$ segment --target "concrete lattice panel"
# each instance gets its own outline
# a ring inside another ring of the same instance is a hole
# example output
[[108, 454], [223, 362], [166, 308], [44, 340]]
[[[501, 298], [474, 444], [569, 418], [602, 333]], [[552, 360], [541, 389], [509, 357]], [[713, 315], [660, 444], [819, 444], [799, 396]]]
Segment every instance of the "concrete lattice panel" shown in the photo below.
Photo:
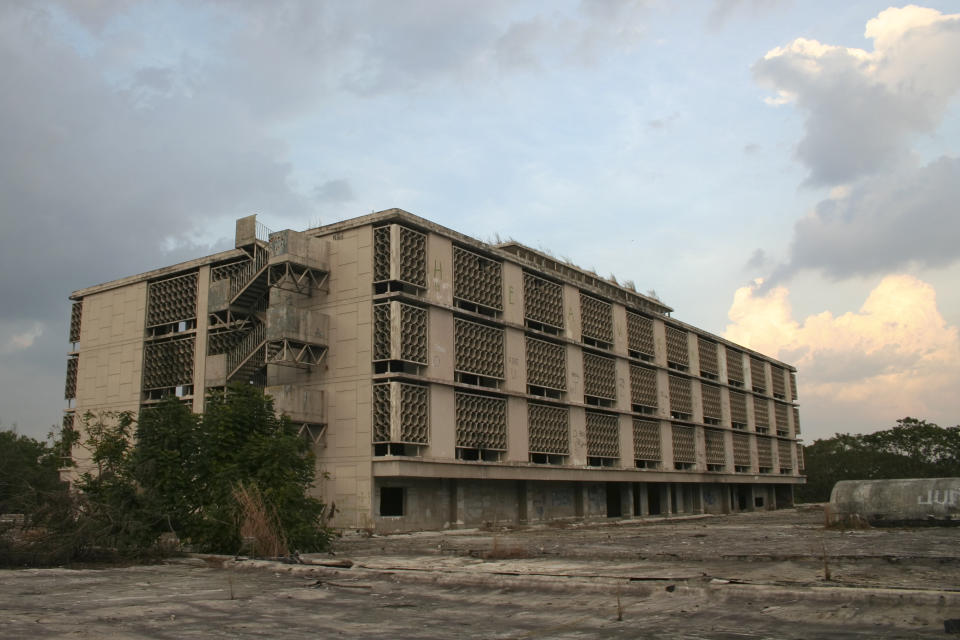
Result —
[[569, 455], [569, 410], [565, 407], [532, 403], [528, 403], [529, 453]]
[[586, 427], [587, 455], [591, 457], [612, 458], [619, 458], [619, 421], [617, 415], [588, 411], [586, 411]]
[[652, 359], [655, 355], [653, 325], [652, 319], [627, 311], [627, 327], [628, 349], [647, 356]]
[[454, 298], [498, 311], [502, 311], [502, 267], [500, 263], [460, 247], [454, 247]]
[[727, 360], [727, 373], [728, 379], [732, 382], [738, 383], [744, 385], [744, 375], [743, 368], [742, 353], [728, 347], [726, 348]]
[[374, 229], [374, 239], [373, 258], [374, 262], [373, 277], [374, 282], [383, 282], [391, 280], [390, 233], [390, 226], [383, 226]]
[[147, 318], [146, 325], [150, 327], [188, 320], [196, 318], [197, 280], [197, 273], [191, 273], [150, 283], [148, 290]]
[[669, 375], [669, 385], [670, 411], [684, 414], [692, 414], [693, 409], [692, 407], [691, 384], [689, 379], [678, 376]]
[[683, 426], [679, 425], [672, 425], [673, 456], [674, 462], [687, 463], [696, 463], [695, 440], [694, 427]]
[[69, 342], [76, 343], [80, 341], [82, 312], [82, 301], [73, 302], [71, 309], [71, 313], [69, 335]]
[[772, 468], [773, 464], [773, 449], [774, 443], [772, 438], [765, 436], [757, 436], [758, 462], [759, 467]]
[[657, 422], [634, 419], [633, 426], [634, 456], [636, 460], [640, 460], [661, 461], [660, 433], [660, 426]]
[[503, 380], [504, 374], [504, 330], [457, 318], [454, 325], [455, 361], [455, 371], [465, 373]]
[[678, 365], [685, 368], [689, 365], [689, 354], [687, 338], [687, 332], [668, 325], [666, 328], [666, 334], [667, 356], [668, 363]]
[[722, 465], [726, 463], [724, 440], [724, 435], [723, 431], [712, 429], [705, 429], [704, 432], [705, 439], [706, 459], [707, 464], [717, 464]]
[[736, 466], [749, 468], [751, 465], [750, 438], [747, 434], [733, 433], [733, 443], [734, 463]]
[[747, 421], [746, 398], [745, 394], [731, 390], [729, 393], [731, 412], [731, 421], [738, 424], [747, 425]]
[[761, 393], [766, 393], [767, 389], [764, 362], [754, 357], [750, 357], [750, 365], [752, 384], [753, 389]]
[[707, 384], [701, 384], [702, 394], [702, 401], [704, 418], [710, 418], [718, 420], [722, 419], [721, 402], [721, 392], [719, 387]]
[[614, 359], [590, 353], [583, 352], [583, 377], [584, 395], [594, 397], [612, 400], [616, 398], [616, 376]]
[[631, 403], [635, 405], [639, 405], [652, 408], [658, 408], [657, 374], [656, 370], [638, 366], [630, 365], [630, 372], [631, 396]]
[[194, 337], [189, 337], [159, 342], [149, 342], [145, 344], [144, 351], [143, 389], [147, 390], [152, 389], [169, 388], [192, 384], [193, 380], [194, 360]]
[[612, 305], [608, 303], [584, 294], [581, 292], [580, 296], [582, 335], [588, 338], [609, 344], [613, 344]]
[[506, 451], [506, 398], [455, 392], [456, 442], [456, 447]]
[[755, 427], [770, 427], [770, 422], [768, 412], [768, 403], [765, 397], [758, 396], [753, 396]]
[[526, 319], [559, 329], [564, 328], [564, 318], [562, 292], [562, 286], [553, 282], [540, 278], [528, 273], [524, 273], [524, 314]]
[[527, 384], [557, 390], [566, 390], [566, 349], [560, 345], [536, 339], [526, 336], [526, 362]]
[[700, 370], [714, 376], [719, 376], [719, 369], [717, 353], [717, 344], [711, 341], [698, 337], [698, 352], [700, 364]]

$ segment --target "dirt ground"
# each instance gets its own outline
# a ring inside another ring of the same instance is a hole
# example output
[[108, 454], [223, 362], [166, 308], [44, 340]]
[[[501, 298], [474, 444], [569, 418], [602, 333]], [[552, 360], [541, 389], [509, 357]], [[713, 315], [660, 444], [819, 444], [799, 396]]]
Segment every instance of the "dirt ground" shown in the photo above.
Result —
[[822, 510], [803, 509], [737, 515], [616, 521], [597, 524], [487, 531], [472, 530], [369, 537], [349, 536], [337, 541], [335, 555], [306, 555], [306, 562], [353, 561], [350, 568], [198, 556], [176, 559], [162, 565], [94, 570], [45, 569], [0, 572], [0, 638], [289, 638], [346, 637], [435, 638], [468, 637], [497, 638], [948, 638], [943, 621], [960, 618], [960, 528], [824, 530]]

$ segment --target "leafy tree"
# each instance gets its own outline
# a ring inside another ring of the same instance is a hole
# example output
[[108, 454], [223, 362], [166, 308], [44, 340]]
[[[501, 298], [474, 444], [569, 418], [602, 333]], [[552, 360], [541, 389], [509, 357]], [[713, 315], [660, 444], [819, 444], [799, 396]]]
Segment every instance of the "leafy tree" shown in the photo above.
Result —
[[60, 480], [58, 451], [47, 443], [33, 439], [10, 430], [1, 430], [0, 435], [0, 513], [14, 513], [23, 514], [28, 518], [36, 513], [50, 493], [62, 490], [62, 484]]
[[237, 488], [244, 487], [262, 500], [273, 527], [290, 547], [303, 551], [323, 550], [329, 542], [329, 531], [324, 525], [326, 505], [305, 493], [315, 480], [315, 460], [306, 442], [297, 433], [287, 417], [276, 417], [272, 399], [251, 385], [236, 385], [209, 397], [205, 414], [198, 415], [172, 397], [142, 412], [138, 421], [129, 414], [87, 420], [88, 442], [96, 469], [82, 475], [78, 484], [88, 504], [88, 514], [108, 526], [110, 541], [118, 548], [150, 549], [163, 532], [169, 531], [199, 550], [233, 553], [242, 549], [241, 527], [245, 514], [237, 499]]
[[817, 440], [804, 448], [806, 484], [797, 489], [797, 500], [810, 502], [827, 501], [835, 483], [841, 480], [938, 477], [960, 477], [960, 426], [943, 428], [923, 420], [907, 417], [897, 421], [897, 425], [890, 429], [862, 435], [840, 434], [828, 439]]

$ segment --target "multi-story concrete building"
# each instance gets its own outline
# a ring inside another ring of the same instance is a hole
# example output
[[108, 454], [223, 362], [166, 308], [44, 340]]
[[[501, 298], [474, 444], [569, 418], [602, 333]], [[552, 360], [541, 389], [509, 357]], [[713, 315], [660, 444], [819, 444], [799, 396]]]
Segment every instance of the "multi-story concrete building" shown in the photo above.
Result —
[[571, 518], [730, 511], [791, 505], [793, 484], [803, 483], [795, 368], [676, 320], [664, 303], [517, 243], [486, 244], [395, 208], [301, 232], [269, 232], [250, 217], [238, 220], [233, 250], [74, 292], [66, 391], [68, 420], [87, 410], [137, 410], [173, 393], [202, 412], [206, 392], [234, 381], [262, 385], [313, 444], [322, 478], [315, 491], [338, 508], [335, 525], [388, 531]]

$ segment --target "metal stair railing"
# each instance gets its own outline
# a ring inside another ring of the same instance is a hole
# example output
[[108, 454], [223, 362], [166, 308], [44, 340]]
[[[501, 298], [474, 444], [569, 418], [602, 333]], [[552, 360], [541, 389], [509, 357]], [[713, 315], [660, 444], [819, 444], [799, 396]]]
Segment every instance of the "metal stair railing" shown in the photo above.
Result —
[[227, 354], [227, 379], [231, 379], [239, 370], [243, 368], [263, 345], [265, 343], [266, 329], [264, 324], [258, 322]]

